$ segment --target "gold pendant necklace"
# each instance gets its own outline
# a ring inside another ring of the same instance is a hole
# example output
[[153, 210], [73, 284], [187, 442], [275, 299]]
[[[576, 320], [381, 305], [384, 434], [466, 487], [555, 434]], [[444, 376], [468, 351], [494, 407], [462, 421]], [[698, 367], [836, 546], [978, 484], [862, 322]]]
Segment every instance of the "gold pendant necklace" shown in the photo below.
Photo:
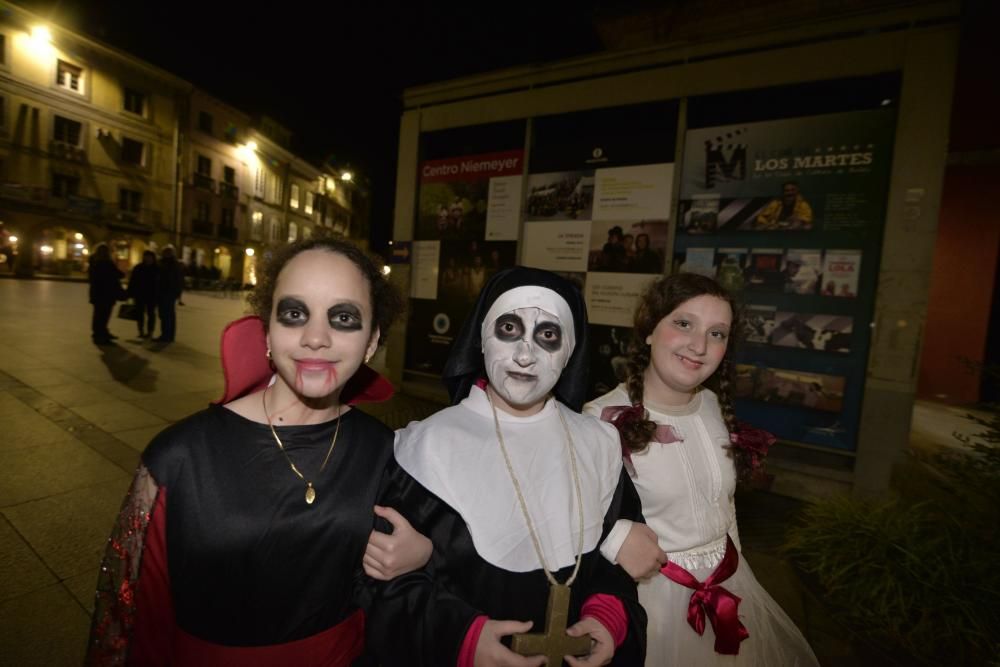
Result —
[[[292, 461], [284, 447], [282, 442], [276, 432], [266, 406], [266, 397], [267, 387], [262, 393], [262, 401], [264, 413], [269, 427], [276, 443], [279, 448], [284, 455], [291, 469], [302, 481], [306, 482], [305, 499], [306, 503], [310, 505], [314, 503], [316, 496], [315, 488], [310, 480], [306, 479]], [[324, 471], [336, 444], [342, 419], [342, 415], [338, 410], [338, 419], [335, 431], [330, 447], [319, 470], [320, 474]]]
[[505, 445], [496, 408], [487, 390], [487, 397], [491, 406], [497, 438], [536, 552], [550, 586], [546, 612], [546, 625], [544, 634], [512, 634], [511, 650], [521, 655], [546, 655], [549, 665], [561, 665], [565, 655], [579, 656], [588, 654], [592, 648], [589, 636], [571, 637], [565, 634], [569, 617], [570, 587], [577, 577], [581, 565], [584, 539], [584, 524], [582, 495], [576, 458], [569, 427], [558, 405], [555, 406], [566, 436], [566, 446], [569, 454], [578, 507], [579, 521], [579, 540], [574, 570], [565, 583], [560, 584], [548, 568], [522, 492]]

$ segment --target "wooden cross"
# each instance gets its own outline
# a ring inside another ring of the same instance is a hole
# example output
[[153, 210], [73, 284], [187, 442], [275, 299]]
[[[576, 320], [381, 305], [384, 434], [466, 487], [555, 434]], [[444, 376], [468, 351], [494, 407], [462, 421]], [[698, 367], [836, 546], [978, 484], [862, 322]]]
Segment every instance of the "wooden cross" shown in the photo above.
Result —
[[588, 654], [591, 649], [591, 638], [587, 635], [579, 637], [572, 637], [566, 634], [570, 596], [570, 588], [565, 585], [551, 585], [547, 605], [545, 634], [512, 634], [512, 650], [521, 655], [546, 655], [548, 667], [562, 666], [565, 655], [580, 656]]

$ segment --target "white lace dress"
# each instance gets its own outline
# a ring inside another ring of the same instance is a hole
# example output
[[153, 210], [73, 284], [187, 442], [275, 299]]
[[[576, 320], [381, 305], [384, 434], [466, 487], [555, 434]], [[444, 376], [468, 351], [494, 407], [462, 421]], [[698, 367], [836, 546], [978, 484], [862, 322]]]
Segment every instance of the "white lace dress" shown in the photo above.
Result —
[[[725, 448], [729, 440], [715, 393], [703, 388], [688, 405], [678, 408], [645, 404], [653, 421], [672, 426], [683, 440], [667, 444], [652, 442], [645, 452], [631, 455], [636, 474], [633, 480], [641, 499], [645, 520], [658, 536], [660, 546], [674, 562], [702, 581], [712, 574], [725, 555], [727, 533], [740, 550], [734, 503], [735, 467]], [[750, 634], [740, 645], [738, 655], [723, 655], [715, 652], [715, 633], [706, 619], [704, 634], [699, 636], [686, 621], [692, 591], [660, 574], [639, 584], [639, 600], [648, 613], [647, 667], [729, 665], [772, 667], [818, 666], [814, 653], [797, 627], [758, 582], [741, 554], [738, 569], [721, 586], [742, 599], [738, 607], [739, 618]], [[621, 385], [585, 406], [584, 411], [599, 417], [604, 407], [630, 405], [625, 387]], [[620, 522], [601, 548], [606, 557], [613, 560], [629, 528], [628, 522]]]

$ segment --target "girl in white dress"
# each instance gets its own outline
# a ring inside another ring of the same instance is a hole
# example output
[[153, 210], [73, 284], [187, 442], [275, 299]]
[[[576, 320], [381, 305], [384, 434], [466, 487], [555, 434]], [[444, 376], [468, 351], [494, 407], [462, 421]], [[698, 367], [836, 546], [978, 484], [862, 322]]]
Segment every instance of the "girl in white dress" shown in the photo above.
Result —
[[[639, 598], [648, 615], [647, 667], [726, 665], [773, 667], [811, 666], [819, 664], [801, 632], [757, 581], [741, 553], [733, 498], [737, 477], [749, 478], [767, 444], [750, 430], [738, 431], [729, 395], [730, 336], [739, 330], [731, 296], [711, 278], [683, 273], [656, 280], [644, 294], [636, 314], [626, 382], [586, 406], [584, 410], [618, 426], [627, 464], [640, 497], [648, 529], [621, 520], [605, 542], [601, 552], [640, 580]], [[643, 530], [652, 538], [643, 545]]]

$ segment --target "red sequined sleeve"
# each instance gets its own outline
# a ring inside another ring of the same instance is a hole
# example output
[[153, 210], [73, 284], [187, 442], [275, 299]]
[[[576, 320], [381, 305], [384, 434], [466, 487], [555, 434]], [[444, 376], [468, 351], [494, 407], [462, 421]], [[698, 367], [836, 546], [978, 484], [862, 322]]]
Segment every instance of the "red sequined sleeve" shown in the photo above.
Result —
[[[168, 644], [158, 658], [169, 660], [169, 643], [173, 628], [161, 627], [150, 630], [149, 624], [173, 623], [166, 566], [165, 519], [165, 488], [160, 488], [144, 465], [140, 465], [126, 496], [108, 542], [99, 575], [86, 664], [99, 666], [135, 664], [139, 653], [147, 654], [150, 636], [162, 637]], [[161, 598], [152, 608], [157, 609], [152, 618], [144, 612], [150, 609], [151, 595]]]

